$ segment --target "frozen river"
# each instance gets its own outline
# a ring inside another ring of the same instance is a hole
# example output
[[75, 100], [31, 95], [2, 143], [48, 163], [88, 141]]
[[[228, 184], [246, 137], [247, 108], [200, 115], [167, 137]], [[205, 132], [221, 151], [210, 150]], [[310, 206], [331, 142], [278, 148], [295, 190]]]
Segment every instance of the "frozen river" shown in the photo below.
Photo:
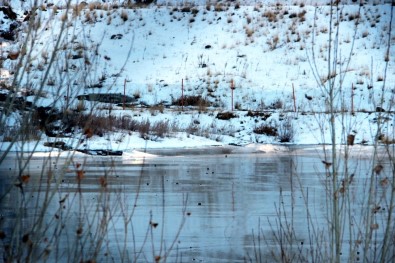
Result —
[[[56, 261], [71, 262], [96, 258], [98, 262], [160, 262], [227, 262], [269, 262], [287, 256], [293, 261], [311, 261], [310, 257], [317, 246], [317, 240], [321, 239], [323, 248], [326, 240], [315, 232], [324, 233], [328, 223], [327, 211], [331, 204], [325, 194], [332, 180], [323, 162], [325, 157], [322, 151], [300, 151], [296, 149], [284, 152], [271, 153], [257, 152], [234, 152], [228, 149], [217, 149], [209, 154], [204, 150], [190, 152], [158, 151], [148, 158], [120, 157], [76, 157], [65, 163], [66, 158], [50, 159], [37, 156], [33, 157], [25, 173], [31, 177], [22, 184], [24, 195], [15, 183], [16, 164], [8, 157], [0, 167], [1, 179], [1, 211], [3, 232], [9, 233], [16, 222], [21, 222], [21, 229], [36, 229], [30, 232], [29, 239], [39, 244], [34, 254], [41, 258], [46, 252], [49, 258]], [[361, 193], [366, 192], [371, 166], [370, 158], [355, 155], [347, 168], [354, 182], [349, 185], [349, 196], [353, 204], [347, 208], [355, 215], [353, 225], [364, 225], [358, 215], [363, 213], [365, 200]], [[344, 239], [344, 255], [359, 261], [362, 247], [348, 245], [352, 239], [358, 240], [358, 234], [347, 230]], [[47, 207], [44, 214], [39, 214], [43, 207]], [[41, 224], [34, 224], [42, 218]], [[3, 241], [7, 243], [8, 233]]]

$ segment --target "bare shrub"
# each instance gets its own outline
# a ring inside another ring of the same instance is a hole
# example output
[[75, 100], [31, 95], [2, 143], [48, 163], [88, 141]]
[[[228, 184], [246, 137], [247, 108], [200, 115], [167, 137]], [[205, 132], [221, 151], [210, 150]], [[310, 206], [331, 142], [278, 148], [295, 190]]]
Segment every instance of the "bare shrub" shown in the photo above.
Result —
[[139, 124], [140, 123], [136, 120], [127, 115], [125, 115], [121, 117], [116, 118], [115, 127], [117, 128], [126, 130], [131, 131], [137, 131]]
[[[154, 0], [135, 0], [134, 3], [138, 6], [146, 6], [151, 4], [154, 3]], [[132, 1], [127, 1], [130, 2]]]
[[40, 139], [41, 135], [41, 134], [40, 130], [36, 127], [27, 126], [21, 127], [15, 126], [15, 127], [3, 129], [0, 132], [0, 136], [2, 136], [2, 141], [7, 142], [11, 142], [15, 140], [15, 139], [21, 141], [35, 141]]
[[158, 112], [163, 113], [164, 111], [164, 105], [162, 104], [158, 104], [156, 105], [155, 105], [151, 107], [150, 108], [149, 110], [152, 116], [158, 115], [157, 114]]
[[60, 113], [59, 112], [56, 108], [48, 107], [38, 107], [34, 112], [31, 117], [30, 123], [28, 123], [31, 128], [36, 127], [41, 130], [46, 132], [47, 133], [54, 129], [56, 129], [55, 124], [56, 123], [62, 118]]
[[217, 119], [226, 120], [230, 120], [230, 119], [238, 117], [237, 115], [232, 112], [222, 112], [218, 113], [216, 117]]
[[189, 134], [197, 134], [200, 129], [199, 128], [199, 123], [198, 123], [194, 121], [192, 121], [186, 129], [185, 131]]
[[172, 102], [172, 105], [181, 106], [198, 106], [200, 107], [204, 105], [205, 106], [209, 106], [210, 104], [210, 102], [206, 99], [200, 96], [184, 96], [183, 98], [181, 97], [177, 99]]
[[55, 79], [53, 78], [49, 78], [47, 84], [49, 86], [55, 86], [56, 82], [55, 84]]
[[206, 100], [202, 100], [199, 102], [198, 109], [199, 113], [206, 112], [207, 112], [207, 108], [209, 104], [208, 103]]
[[153, 126], [152, 124], [151, 132], [152, 134], [161, 138], [163, 138], [167, 135], [168, 135], [170, 131], [170, 127], [169, 122], [168, 120], [157, 121]]
[[261, 119], [265, 121], [270, 117], [271, 117], [272, 113], [269, 112], [269, 113], [258, 111], [254, 111], [256, 112], [249, 110], [246, 115], [246, 116], [253, 117], [261, 117]]
[[146, 140], [150, 137], [148, 137], [151, 127], [151, 124], [149, 120], [147, 118], [145, 121], [141, 122], [137, 129], [139, 129], [138, 130], [140, 137]]
[[254, 128], [253, 132], [257, 134], [260, 134], [270, 136], [276, 136], [278, 135], [278, 131], [276, 127], [274, 125], [266, 123], [262, 123], [262, 124]]
[[94, 114], [90, 115], [81, 115], [78, 122], [78, 126], [84, 130], [85, 135], [89, 135], [87, 136], [90, 137], [94, 135], [103, 136], [108, 132], [113, 131], [116, 118], [115, 117], [110, 115], [111, 116], [97, 115]]
[[191, 11], [191, 7], [189, 6], [185, 6], [181, 8], [181, 12], [186, 13], [192, 12]]
[[281, 99], [278, 99], [272, 103], [269, 108], [272, 109], [282, 109], [283, 107], [283, 103]]
[[171, 127], [168, 120], [164, 121], [160, 121], [153, 124], [147, 119], [142, 121], [139, 121], [127, 115], [121, 117], [98, 115], [93, 114], [93, 115], [84, 114], [77, 112], [73, 112], [68, 114], [64, 114], [62, 121], [64, 126], [71, 127], [77, 127], [81, 129], [87, 137], [91, 137], [94, 135], [102, 136], [107, 133], [115, 130], [116, 129], [121, 129], [129, 131], [135, 131], [139, 132], [141, 138], [148, 139], [150, 134], [162, 138], [170, 133]]
[[277, 131], [278, 135], [277, 135], [280, 142], [284, 143], [285, 142], [292, 142], [294, 138], [294, 128], [292, 122], [290, 118], [286, 118], [278, 125], [278, 129]]

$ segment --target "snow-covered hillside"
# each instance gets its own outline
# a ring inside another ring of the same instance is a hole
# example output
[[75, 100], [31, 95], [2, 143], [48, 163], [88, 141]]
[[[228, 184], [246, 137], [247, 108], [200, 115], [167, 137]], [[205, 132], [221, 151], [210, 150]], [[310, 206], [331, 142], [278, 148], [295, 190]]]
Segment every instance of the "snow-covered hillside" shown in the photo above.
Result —
[[[335, 102], [338, 143], [345, 143], [348, 135], [355, 135], [355, 143], [371, 144], [375, 141], [378, 114], [386, 117], [381, 133], [387, 138], [393, 138], [395, 81], [394, 32], [391, 26], [391, 5], [381, 1], [371, 1], [361, 5], [348, 1], [332, 8], [323, 1], [271, 1], [264, 4], [243, 2], [219, 2], [214, 4], [164, 3], [127, 7], [112, 3], [79, 3], [75, 0], [68, 11], [63, 1], [40, 5], [34, 24], [29, 22], [28, 6], [12, 6], [18, 17], [15, 21], [6, 17], [5, 12], [0, 12], [4, 30], [10, 27], [11, 23], [18, 23], [14, 40], [2, 41], [2, 64], [1, 75], [5, 94], [23, 96], [35, 106], [54, 106], [61, 111], [93, 112], [103, 118], [110, 116], [140, 124], [149, 123], [150, 130], [143, 133], [137, 129], [114, 129], [110, 132], [90, 135], [86, 129], [74, 129], [62, 138], [48, 138], [49, 134], [42, 133], [41, 141], [63, 140], [72, 145], [79, 143], [81, 138], [86, 139], [79, 147], [128, 149], [146, 147], [179, 147], [183, 146], [287, 142], [298, 144], [313, 144], [330, 142], [328, 90], [332, 82], [335, 88]], [[18, 112], [7, 114], [6, 124], [8, 130], [23, 120]], [[113, 103], [98, 102], [98, 95], [94, 99], [92, 94], [111, 94], [119, 96]], [[231, 118], [220, 119], [218, 113], [234, 112]], [[161, 124], [167, 126], [164, 135], [155, 132]], [[193, 106], [187, 106], [187, 98], [195, 99]], [[284, 140], [280, 135], [291, 136]]]

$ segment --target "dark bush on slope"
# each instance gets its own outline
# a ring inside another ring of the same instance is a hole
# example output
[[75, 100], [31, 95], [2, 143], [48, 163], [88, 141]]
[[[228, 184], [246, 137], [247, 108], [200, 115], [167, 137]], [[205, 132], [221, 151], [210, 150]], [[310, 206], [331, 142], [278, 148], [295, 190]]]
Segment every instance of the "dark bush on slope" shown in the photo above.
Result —
[[183, 98], [181, 97], [177, 99], [172, 102], [172, 105], [179, 106], [210, 106], [210, 102], [206, 99], [201, 97], [202, 96], [184, 96]]

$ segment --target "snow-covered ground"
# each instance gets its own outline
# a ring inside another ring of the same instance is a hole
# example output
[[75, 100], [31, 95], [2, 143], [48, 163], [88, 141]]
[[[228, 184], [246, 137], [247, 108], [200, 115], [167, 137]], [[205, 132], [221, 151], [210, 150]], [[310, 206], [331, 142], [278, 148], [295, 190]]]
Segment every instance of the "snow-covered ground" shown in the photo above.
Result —
[[[46, 5], [38, 12], [41, 22], [36, 34], [29, 63], [29, 68], [24, 75], [18, 75], [19, 91], [43, 88], [35, 105], [74, 109], [82, 106], [76, 96], [97, 93], [124, 94], [136, 99], [131, 107], [114, 106], [109, 104], [85, 101], [82, 107], [104, 116], [123, 116], [141, 122], [148, 121], [152, 124], [167, 122], [173, 129], [163, 137], [151, 135], [143, 139], [140, 132], [121, 130], [87, 138], [81, 131], [70, 138], [49, 138], [44, 133], [35, 150], [45, 151], [44, 142], [62, 140], [75, 148], [127, 150], [131, 149], [260, 144], [279, 144], [279, 137], [258, 134], [253, 131], [263, 125], [294, 132], [290, 144], [321, 144], [330, 142], [330, 117], [328, 113], [328, 66], [337, 68], [331, 70], [331, 75], [335, 73], [335, 98], [337, 143], [345, 143], [349, 134], [355, 135], [355, 143], [373, 144], [376, 136], [378, 115], [385, 115], [385, 121], [381, 133], [393, 139], [395, 81], [394, 30], [390, 31], [391, 5], [381, 1], [371, 1], [362, 6], [350, 2], [333, 9], [332, 36], [337, 42], [329, 42], [330, 24], [330, 8], [325, 1], [274, 1], [262, 3], [240, 1], [240, 5], [223, 3], [208, 6], [204, 2], [192, 3], [168, 2], [135, 8], [113, 8], [112, 4], [100, 4], [100, 8], [88, 5], [77, 12], [72, 10], [67, 12], [62, 1], [54, 1], [56, 5]], [[183, 95], [203, 97], [209, 105], [190, 107], [175, 106], [173, 102]], [[1, 71], [2, 79], [12, 82], [18, 60], [5, 59]], [[1, 50], [3, 58], [20, 50], [21, 42], [4, 42]], [[44, 78], [52, 50], [58, 45], [59, 51], [48, 77]], [[6, 127], [10, 127], [20, 121], [19, 114], [13, 113], [7, 119]], [[229, 120], [217, 119], [218, 113], [232, 111], [237, 116]], [[11, 2], [20, 20], [24, 19], [24, 6]], [[19, 37], [26, 37], [27, 23], [22, 23]], [[251, 116], [247, 111], [265, 113], [265, 116]], [[12, 150], [22, 149], [21, 142], [13, 145]], [[6, 149], [11, 143], [2, 141], [1, 148]], [[376, 111], [378, 105], [387, 112], [381, 114]], [[61, 36], [62, 21], [66, 21], [64, 31]], [[38, 96], [29, 96], [27, 100], [34, 101]], [[35, 142], [29, 142], [25, 147], [32, 148]], [[387, 56], [388, 42], [391, 47]], [[331, 57], [327, 54], [332, 48]]]

